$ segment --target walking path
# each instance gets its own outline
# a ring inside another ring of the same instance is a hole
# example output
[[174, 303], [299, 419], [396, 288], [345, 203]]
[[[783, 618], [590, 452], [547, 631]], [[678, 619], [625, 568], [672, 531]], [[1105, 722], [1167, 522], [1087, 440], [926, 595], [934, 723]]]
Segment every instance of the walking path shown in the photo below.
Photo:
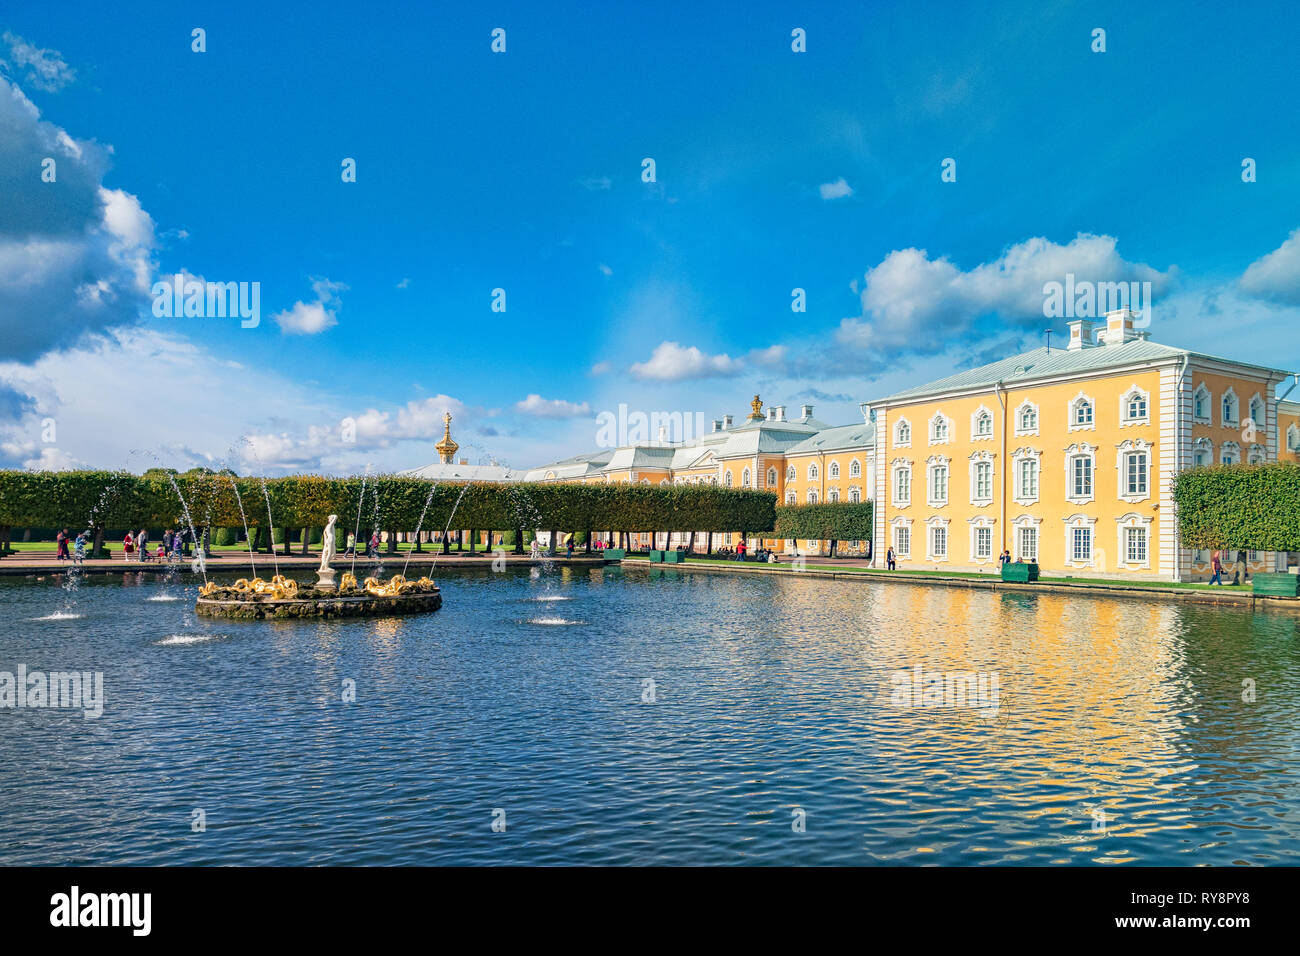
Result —
[[[873, 568], [866, 559], [835, 559], [834, 564], [807, 564], [803, 570], [796, 571], [788, 561], [772, 564], [692, 557], [682, 563], [649, 565], [647, 557], [629, 556], [622, 561], [624, 565], [648, 566], [656, 569], [771, 574], [805, 574], [813, 577], [916, 585], [999, 590], [1030, 593], [1086, 593], [1093, 595], [1169, 599], [1202, 604], [1283, 608], [1300, 612], [1300, 599], [1257, 595], [1248, 587], [1214, 587], [1169, 583], [1086, 580], [1042, 579], [1034, 583], [1003, 582], [998, 574], [931, 574], [913, 571], [889, 571]], [[828, 560], [811, 557], [808, 561]]]
[[[422, 553], [411, 553], [407, 574], [424, 574], [439, 567], [489, 567], [495, 559], [504, 558], [506, 565], [517, 566], [543, 565], [548, 561], [563, 565], [599, 566], [604, 563], [600, 557], [576, 552], [571, 560], [560, 553], [552, 557], [531, 558], [528, 553], [517, 555], [510, 552], [476, 552], [472, 557], [468, 552], [443, 554], [439, 551], [425, 549]], [[253, 563], [247, 551], [221, 551], [206, 560], [207, 573], [251, 572], [255, 565], [258, 576], [269, 579], [277, 566], [283, 574], [288, 570], [302, 577], [307, 570], [314, 572], [320, 565], [320, 554], [292, 555], [257, 553]], [[55, 550], [47, 552], [16, 552], [0, 559], [0, 576], [67, 572], [74, 562], [57, 560]], [[144, 562], [123, 560], [120, 555], [107, 559], [85, 559], [80, 566], [85, 573], [148, 572], [162, 573], [175, 566], [156, 559]], [[379, 559], [389, 573], [400, 573], [407, 556], [406, 550], [395, 553], [380, 552]], [[358, 577], [374, 565], [375, 560], [361, 554], [355, 559]], [[352, 556], [338, 555], [332, 565], [338, 573], [352, 568]], [[189, 571], [193, 556], [182, 560], [180, 567]]]

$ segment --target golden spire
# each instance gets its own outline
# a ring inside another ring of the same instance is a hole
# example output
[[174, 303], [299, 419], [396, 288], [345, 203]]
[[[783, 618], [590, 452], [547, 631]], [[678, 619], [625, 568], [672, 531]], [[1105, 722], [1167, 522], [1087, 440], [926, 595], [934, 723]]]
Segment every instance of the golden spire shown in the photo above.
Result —
[[752, 412], [746, 420], [753, 421], [761, 421], [764, 417], [762, 411], [762, 401], [756, 393], [751, 403]]
[[460, 446], [451, 439], [450, 432], [450, 424], [452, 417], [449, 412], [444, 412], [445, 433], [441, 441], [435, 446], [439, 454], [442, 463], [447, 464], [453, 463], [455, 454]]

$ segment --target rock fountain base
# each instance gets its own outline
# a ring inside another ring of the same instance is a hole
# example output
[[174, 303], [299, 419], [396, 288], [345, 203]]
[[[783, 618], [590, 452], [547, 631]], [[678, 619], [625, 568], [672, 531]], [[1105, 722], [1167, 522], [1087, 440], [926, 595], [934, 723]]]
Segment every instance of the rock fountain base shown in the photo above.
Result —
[[196, 614], [207, 617], [247, 620], [284, 619], [324, 619], [391, 616], [432, 612], [441, 608], [442, 600], [439, 587], [427, 577], [416, 581], [407, 581], [400, 575], [382, 583], [371, 577], [358, 587], [354, 575], [345, 574], [340, 588], [299, 587], [295, 581], [277, 576], [269, 583], [256, 578], [251, 581], [242, 579], [230, 586], [206, 585], [201, 589], [196, 605]]

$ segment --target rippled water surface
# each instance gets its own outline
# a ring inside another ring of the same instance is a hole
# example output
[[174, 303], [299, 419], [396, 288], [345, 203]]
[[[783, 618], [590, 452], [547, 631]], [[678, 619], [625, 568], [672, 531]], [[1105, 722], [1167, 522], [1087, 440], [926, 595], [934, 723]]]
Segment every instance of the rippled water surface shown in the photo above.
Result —
[[[106, 708], [98, 721], [68, 711], [0, 710], [0, 863], [113, 864], [663, 864], [1294, 864], [1300, 861], [1300, 615], [1105, 599], [631, 568], [439, 573], [445, 607], [430, 616], [347, 623], [239, 623], [194, 618], [195, 587], [136, 576], [89, 577], [72, 592], [49, 580], [0, 579], [0, 670], [103, 670]], [[920, 672], [997, 674], [997, 709], [898, 705], [896, 678]], [[346, 680], [355, 681], [356, 703], [342, 702]], [[191, 828], [196, 809], [206, 814], [206, 831]], [[504, 811], [505, 833], [492, 830], [495, 810]]]

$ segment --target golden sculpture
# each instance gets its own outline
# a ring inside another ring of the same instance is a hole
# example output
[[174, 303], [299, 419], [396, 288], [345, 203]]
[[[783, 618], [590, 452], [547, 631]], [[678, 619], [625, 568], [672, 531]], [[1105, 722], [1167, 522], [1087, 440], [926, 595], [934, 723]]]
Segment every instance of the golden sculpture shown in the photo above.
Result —
[[351, 572], [345, 572], [342, 578], [340, 588], [342, 590], [356, 589], [358, 585], [356, 576]]
[[753, 421], [761, 421], [764, 417], [761, 410], [763, 404], [759, 396], [756, 393], [751, 402], [752, 411], [746, 420]]
[[443, 438], [435, 447], [439, 454], [441, 462], [445, 464], [452, 464], [459, 446], [450, 437], [450, 424], [452, 417], [449, 411], [444, 414], [445, 431]]

